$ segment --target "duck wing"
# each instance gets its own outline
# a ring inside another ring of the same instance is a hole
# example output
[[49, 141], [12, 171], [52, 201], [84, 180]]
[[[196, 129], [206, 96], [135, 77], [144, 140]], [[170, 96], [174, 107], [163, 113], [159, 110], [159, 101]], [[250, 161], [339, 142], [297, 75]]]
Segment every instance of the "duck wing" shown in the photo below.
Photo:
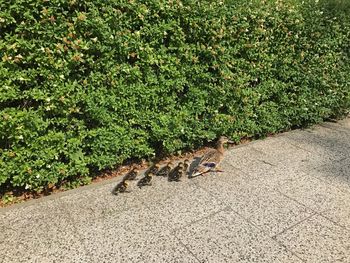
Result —
[[211, 171], [212, 170], [219, 164], [222, 158], [222, 153], [215, 149], [211, 149], [205, 154], [201, 158], [197, 167], [194, 171], [193, 177], [201, 175]]
[[219, 163], [221, 161], [222, 155], [219, 151], [215, 149], [212, 149], [207, 152], [207, 153], [203, 155], [199, 163], [199, 165], [205, 164], [208, 163]]

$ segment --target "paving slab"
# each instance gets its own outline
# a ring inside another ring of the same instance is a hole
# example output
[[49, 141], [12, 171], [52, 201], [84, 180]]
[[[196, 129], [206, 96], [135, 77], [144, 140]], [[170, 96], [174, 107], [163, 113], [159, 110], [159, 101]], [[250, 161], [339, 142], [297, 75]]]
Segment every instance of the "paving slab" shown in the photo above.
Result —
[[322, 180], [314, 176], [310, 175], [307, 175], [296, 180], [292, 183], [286, 183], [275, 189], [284, 195], [317, 212], [324, 212], [343, 205], [349, 202], [350, 198], [350, 194], [345, 192]]
[[298, 258], [289, 251], [271, 238], [267, 237], [261, 230], [249, 223], [239, 215], [231, 210], [226, 209], [213, 215], [181, 229], [176, 231], [175, 234], [201, 262], [303, 262]]
[[239, 170], [247, 174], [254, 174], [259, 175], [264, 174], [269, 171], [275, 166], [277, 165], [277, 161], [268, 159], [266, 154], [262, 152], [257, 150], [253, 147], [254, 143], [250, 144], [247, 144], [243, 146], [235, 148], [230, 149], [227, 153], [223, 164], [229, 164], [234, 168]]
[[328, 210], [322, 212], [322, 215], [326, 218], [334, 222], [350, 231], [350, 202], [344, 202], [334, 206]]
[[228, 157], [233, 166], [238, 167], [251, 174], [255, 174], [265, 172], [265, 173], [275, 169], [277, 167], [282, 170], [287, 169], [291, 170], [292, 169], [297, 172], [303, 172], [312, 170], [324, 164], [324, 157], [331, 161], [330, 157], [322, 152], [322, 157], [307, 149], [301, 148], [299, 144], [292, 139], [288, 137], [288, 135], [303, 131], [292, 131], [287, 133], [276, 135], [263, 140], [255, 141], [245, 147], [237, 149], [234, 149], [230, 152]]
[[343, 228], [339, 226], [319, 215], [311, 217], [297, 225], [276, 236], [276, 239], [287, 247], [302, 259], [308, 262], [350, 262], [350, 233]]
[[109, 214], [102, 218], [97, 219], [89, 223], [77, 223], [75, 226], [84, 244], [91, 255], [92, 262], [198, 262], [196, 258], [183, 246], [177, 238], [171, 234], [168, 228], [162, 224], [158, 217], [145, 207], [135, 207], [121, 213], [115, 214]]
[[349, 132], [350, 126], [350, 114], [348, 117], [341, 120], [339, 120], [335, 123], [337, 124], [342, 127], [344, 128], [342, 129], [346, 129], [347, 132]]
[[314, 173], [313, 174], [314, 176], [323, 180], [328, 184], [332, 185], [346, 192], [350, 192], [350, 158], [348, 158], [338, 161], [333, 161], [335, 162], [325, 164], [316, 168]]
[[252, 176], [238, 171], [231, 170], [230, 172], [219, 173], [206, 176], [203, 178], [195, 178], [194, 181], [201, 187], [245, 218], [266, 232], [269, 236], [273, 236], [294, 224], [310, 216], [314, 211], [284, 195], [273, 189], [278, 185], [287, 182], [292, 182], [297, 179], [297, 174], [289, 173], [273, 175], [270, 170], [271, 175]]
[[109, 214], [117, 214], [122, 212], [133, 207], [142, 206], [143, 204], [138, 195], [130, 193], [121, 194], [117, 196], [110, 194], [117, 183], [117, 180], [115, 183], [103, 185], [99, 187], [91, 189], [91, 188], [82, 189], [81, 191], [77, 191], [71, 194], [62, 196], [59, 199], [67, 210], [71, 212], [71, 216], [74, 222], [80, 222], [82, 221], [89, 222], [97, 218], [102, 217]]
[[342, 120], [338, 122], [326, 122], [319, 125], [321, 127], [327, 128], [333, 130], [345, 133], [349, 135], [350, 135], [349, 126], [350, 128], [350, 122]]
[[350, 159], [348, 158], [338, 162], [334, 162], [330, 165], [325, 165], [318, 168], [312, 175], [316, 178], [320, 179], [329, 186], [335, 187], [339, 191], [344, 193], [342, 198], [339, 197], [340, 200], [336, 202], [333, 202], [332, 206], [326, 211], [321, 214], [333, 221], [350, 230], [350, 204], [349, 200], [350, 196]]
[[[284, 162], [279, 161], [265, 153], [258, 151], [250, 146], [230, 150], [221, 164], [233, 168], [229, 168], [230, 174], [235, 173], [235, 176], [222, 176], [222, 179], [236, 177], [239, 175], [243, 175], [250, 180], [254, 180], [261, 184], [272, 186], [281, 184], [286, 181], [293, 180], [298, 177], [304, 176], [307, 169], [310, 169], [310, 166], [304, 162], [305, 160], [296, 155], [296, 157]], [[217, 173], [218, 176], [226, 174]], [[316, 165], [313, 169], [320, 166]]]
[[79, 237], [75, 232], [74, 224], [60, 201], [55, 199], [33, 204], [29, 206], [22, 206], [17, 209], [8, 211], [1, 216], [0, 221], [0, 225], [5, 226], [0, 233], [0, 262], [8, 263], [11, 262], [51, 262], [55, 261], [64, 262], [89, 262], [90, 258], [85, 248], [81, 243]]
[[276, 164], [284, 163], [291, 160], [296, 161], [301, 161], [310, 158], [311, 152], [302, 148], [292, 144], [290, 140], [289, 141], [283, 133], [282, 135], [279, 135], [267, 138], [264, 140], [260, 140], [252, 144], [253, 148], [265, 154], [264, 160], [266, 160], [273, 164], [278, 165]]
[[285, 138], [289, 140], [289, 142], [295, 146], [305, 150], [312, 153], [317, 156], [325, 162], [330, 163], [333, 161], [338, 161], [344, 159], [348, 157], [350, 153], [350, 146], [349, 135], [345, 133], [334, 130], [328, 129], [317, 126], [311, 129], [303, 130], [298, 132], [288, 133], [285, 134]]
[[171, 229], [176, 229], [190, 223], [201, 219], [224, 208], [226, 204], [224, 204], [215, 198], [206, 191], [199, 187], [195, 185], [191, 185], [190, 187], [186, 187], [183, 189], [179, 189], [178, 194], [172, 196], [164, 200], [156, 202], [147, 202], [147, 205], [152, 212], [158, 219], [161, 224], [166, 225]]

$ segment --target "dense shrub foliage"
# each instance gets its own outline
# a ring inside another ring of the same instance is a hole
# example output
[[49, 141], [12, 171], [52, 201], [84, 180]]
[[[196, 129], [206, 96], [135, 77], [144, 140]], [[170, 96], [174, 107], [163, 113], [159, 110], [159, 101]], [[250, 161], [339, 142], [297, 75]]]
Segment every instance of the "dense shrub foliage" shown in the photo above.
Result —
[[259, 136], [315, 122], [342, 114], [349, 106], [350, 28], [349, 24], [350, 9], [347, 1], [249, 0], [206, 1], [184, 0], [70, 0], [9, 0], [0, 2], [0, 186], [9, 185], [39, 191], [45, 187], [67, 180], [85, 180], [93, 172], [120, 164], [126, 159], [150, 157], [161, 152], [170, 153], [195, 147], [224, 134], [238, 141], [242, 137]]

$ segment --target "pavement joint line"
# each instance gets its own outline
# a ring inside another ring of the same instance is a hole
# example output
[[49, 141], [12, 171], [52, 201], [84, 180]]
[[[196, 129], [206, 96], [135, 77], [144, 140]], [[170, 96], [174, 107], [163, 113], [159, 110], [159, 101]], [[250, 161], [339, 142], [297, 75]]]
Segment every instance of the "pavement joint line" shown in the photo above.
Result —
[[[304, 147], [293, 143], [293, 141], [296, 141], [294, 140], [290, 142], [288, 142], [288, 143], [299, 149], [314, 155], [318, 156], [322, 156], [323, 155], [317, 152], [311, 151], [305, 148]], [[343, 160], [348, 157], [344, 157], [340, 159], [335, 159], [333, 160], [328, 154], [324, 154], [332, 161], [337, 162]], [[312, 143], [307, 143], [307, 145], [309, 145]], [[322, 147], [325, 148], [327, 147]]]
[[294, 224], [286, 228], [280, 232], [276, 234], [271, 237], [272, 239], [276, 239], [277, 237], [278, 236], [295, 227], [308, 220], [313, 217], [318, 215], [318, 213], [312, 213], [312, 214], [308, 216]]
[[[223, 211], [230, 210], [234, 213], [236, 214], [243, 219], [249, 224], [257, 228], [263, 232], [268, 235], [261, 227], [257, 225], [253, 222], [244, 216], [242, 215], [234, 209], [233, 209], [232, 205], [226, 203], [222, 200], [216, 197], [213, 197], [216, 199], [221, 203], [224, 205], [226, 205], [224, 208], [216, 212], [212, 213], [212, 214], [202, 218], [202, 219], [209, 218], [209, 217], [219, 213]], [[200, 186], [198, 187], [200, 187], [207, 192], [209, 193], [207, 194], [213, 195], [209, 192], [204, 188]], [[189, 224], [187, 225], [189, 225], [197, 222], [201, 220], [197, 220], [193, 222]], [[247, 174], [246, 172], [245, 174]]]
[[[338, 186], [333, 186], [336, 188], [340, 191], [344, 193], [350, 194], [348, 193], [350, 193], [350, 189], [348, 190], [346, 190]], [[315, 178], [323, 182], [326, 182], [327, 183], [326, 179], [319, 178]]]
[[243, 173], [247, 175], [247, 173], [242, 170], [243, 169], [236, 167], [238, 166], [231, 165], [233, 164], [228, 163], [228, 165], [232, 167], [232, 168], [238, 172]]
[[297, 258], [299, 259], [303, 262], [307, 262], [307, 260], [302, 258], [303, 257], [301, 257], [296, 253], [292, 250], [290, 249], [284, 244], [280, 241], [279, 241], [275, 238], [270, 237], [272, 240], [281, 246], [287, 251], [289, 252]]
[[315, 153], [307, 149], [303, 148], [303, 147], [293, 143], [294, 142], [288, 142], [288, 143], [297, 148], [300, 150], [304, 151], [311, 154], [318, 154], [316, 153]]
[[[289, 198], [291, 200], [308, 209], [314, 213], [318, 213], [320, 212], [316, 210], [310, 207], [309, 207], [306, 205], [297, 200], [282, 192], [277, 188], [274, 188], [276, 189], [272, 189], [275, 191], [287, 198]], [[330, 209], [325, 209], [327, 210], [322, 210], [322, 214], [323, 213], [327, 211], [330, 211]], [[306, 176], [302, 176], [298, 179], [305, 177], [309, 175], [304, 175]], [[287, 184], [286, 182], [285, 184]]]
[[322, 217], [326, 220], [327, 220], [336, 225], [342, 228], [348, 232], [350, 232], [350, 230], [343, 226], [338, 224], [339, 223], [335, 222], [322, 214], [322, 213], [317, 212], [313, 212], [315, 213], [297, 223], [292, 226], [285, 229], [279, 233], [271, 237], [273, 240], [282, 246], [291, 253], [298, 258], [304, 262], [306, 262], [308, 261], [304, 259], [291, 250], [285, 245], [280, 241], [277, 240], [277, 236], [292, 228], [313, 217], [314, 216], [318, 216]]
[[[198, 187], [200, 187], [209, 194], [213, 196], [218, 201], [224, 205], [228, 205], [226, 206], [232, 211], [238, 215], [250, 224], [259, 229], [263, 232], [268, 236], [271, 237], [271, 235], [262, 228], [247, 218], [243, 215], [239, 213], [239, 212], [232, 208], [232, 206], [228, 204], [223, 200], [214, 196], [213, 195], [211, 192], [209, 192], [204, 188], [200, 186]], [[272, 188], [271, 187], [271, 191], [274, 191], [295, 202], [311, 211], [311, 216], [316, 214], [318, 214], [318, 212], [303, 204], [293, 198], [292, 198], [288, 196], [276, 189]], [[292, 227], [305, 220], [309, 218], [310, 216], [308, 216], [299, 222], [291, 226]], [[217, 212], [213, 213], [214, 215], [222, 211], [223, 211], [227, 210], [225, 208]], [[249, 175], [249, 173], [246, 173], [242, 171], [245, 175]], [[303, 175], [305, 176], [301, 176], [300, 178], [307, 176], [308, 175]], [[285, 228], [281, 233], [286, 230]], [[325, 210], [321, 212], [324, 212], [328, 210]], [[235, 167], [233, 166], [231, 165], [231, 167]], [[205, 218], [207, 217], [203, 217], [203, 219]], [[199, 221], [198, 219], [196, 222]], [[190, 222], [189, 226], [191, 224]]]
[[264, 229], [257, 225], [249, 219], [242, 215], [231, 207], [232, 206], [229, 206], [230, 210], [234, 213], [236, 214], [244, 220], [250, 225], [260, 230], [265, 236], [267, 238], [273, 242], [283, 247], [284, 247], [285, 250], [289, 252], [293, 255], [299, 259], [304, 262], [306, 262], [306, 260], [305, 260], [299, 256], [293, 251], [291, 250], [285, 245], [272, 236], [266, 231]]
[[[319, 212], [312, 208], [300, 202], [296, 199], [293, 199], [295, 198], [288, 196], [290, 195], [287, 195], [276, 189], [273, 189], [277, 192], [285, 197], [290, 198], [288, 199], [292, 200], [302, 206], [306, 208], [315, 213], [319, 213]], [[323, 210], [322, 213], [323, 213], [330, 210], [331, 209], [326, 209], [328, 210]]]
[[181, 245], [187, 250], [189, 254], [193, 256], [198, 262], [201, 262], [200, 258], [199, 260], [198, 258], [191, 250], [191, 249], [186, 246], [182, 241], [182, 240], [178, 238], [176, 234], [172, 233], [169, 234], [172, 235], [180, 244]]
[[264, 160], [258, 159], [257, 160], [271, 166], [275, 166], [275, 167], [279, 165], [274, 164]]
[[[249, 158], [251, 159], [249, 160], [255, 160], [262, 163], [269, 165], [273, 167], [278, 167], [278, 164], [274, 164], [264, 160], [260, 159]], [[245, 171], [244, 169], [236, 166], [229, 163], [228, 163], [231, 167], [241, 172], [242, 173], [246, 174], [244, 175], [249, 175], [250, 173]], [[265, 152], [264, 155], [266, 155]]]
[[321, 212], [323, 213], [316, 213], [321, 217], [322, 217], [327, 220], [331, 222], [337, 226], [347, 231], [348, 232], [350, 232], [350, 229], [347, 227], [342, 225], [335, 221], [323, 214], [326, 211]]
[[306, 262], [306, 260], [302, 258], [293, 251], [289, 249], [286, 245], [279, 241], [275, 238], [273, 236], [269, 235], [270, 234], [259, 226], [255, 224], [248, 219], [241, 215], [237, 212], [235, 212], [239, 215], [250, 224], [257, 228], [261, 230], [261, 232], [265, 234], [265, 236], [273, 242], [283, 247], [284, 247], [285, 250], [289, 252], [293, 255], [299, 259], [304, 262]]

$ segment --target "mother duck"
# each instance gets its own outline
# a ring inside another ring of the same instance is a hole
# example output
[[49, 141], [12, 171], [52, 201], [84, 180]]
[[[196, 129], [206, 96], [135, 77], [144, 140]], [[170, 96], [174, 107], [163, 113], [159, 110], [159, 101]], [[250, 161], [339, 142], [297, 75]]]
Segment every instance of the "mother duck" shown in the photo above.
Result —
[[207, 153], [202, 156], [200, 160], [198, 165], [194, 171], [191, 177], [195, 177], [210, 172], [221, 171], [217, 169], [224, 156], [224, 144], [228, 143], [233, 144], [234, 142], [230, 140], [226, 137], [225, 136], [221, 136], [217, 142], [217, 145], [215, 149], [210, 149]]

